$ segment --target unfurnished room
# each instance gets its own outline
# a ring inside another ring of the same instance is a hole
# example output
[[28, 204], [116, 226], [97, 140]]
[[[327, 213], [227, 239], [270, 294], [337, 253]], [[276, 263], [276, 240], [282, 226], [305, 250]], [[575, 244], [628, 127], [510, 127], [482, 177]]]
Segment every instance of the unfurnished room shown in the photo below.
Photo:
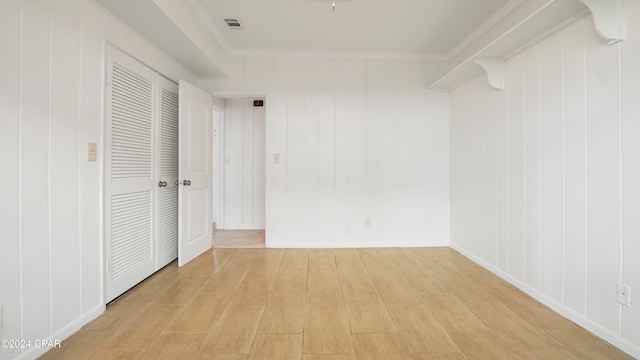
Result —
[[307, 360], [640, 359], [640, 309], [635, 301], [640, 288], [640, 25], [639, 0], [0, 0], [0, 348], [0, 360], [61, 359], [126, 359]]

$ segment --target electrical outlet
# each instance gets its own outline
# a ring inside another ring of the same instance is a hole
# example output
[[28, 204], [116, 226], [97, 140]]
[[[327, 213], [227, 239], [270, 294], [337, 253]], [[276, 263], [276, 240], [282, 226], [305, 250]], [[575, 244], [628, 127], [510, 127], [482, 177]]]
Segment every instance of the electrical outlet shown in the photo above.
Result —
[[627, 285], [623, 284], [618, 284], [617, 287], [617, 302], [621, 304], [628, 307], [631, 306], [630, 289], [631, 288]]

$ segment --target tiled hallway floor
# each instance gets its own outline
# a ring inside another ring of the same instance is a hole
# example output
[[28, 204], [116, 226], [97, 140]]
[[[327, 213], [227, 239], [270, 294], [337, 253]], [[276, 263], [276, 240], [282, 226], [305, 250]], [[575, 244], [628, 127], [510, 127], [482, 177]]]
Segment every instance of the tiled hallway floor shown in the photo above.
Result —
[[213, 239], [214, 248], [265, 248], [265, 230], [214, 230]]

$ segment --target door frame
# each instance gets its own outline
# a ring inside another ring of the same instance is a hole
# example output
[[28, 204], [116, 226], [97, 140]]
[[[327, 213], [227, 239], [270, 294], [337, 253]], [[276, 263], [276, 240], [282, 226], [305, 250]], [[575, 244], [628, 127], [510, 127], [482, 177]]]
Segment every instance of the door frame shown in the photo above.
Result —
[[[224, 215], [224, 182], [225, 168], [224, 164], [225, 132], [225, 112], [226, 100], [223, 98], [213, 96], [213, 110], [217, 110], [221, 113], [221, 117], [219, 127], [220, 134], [219, 132], [218, 148], [213, 147], [212, 150], [213, 151], [212, 158], [217, 158], [219, 166], [218, 173], [219, 171], [218, 188], [218, 194], [214, 193], [213, 196], [218, 195], [218, 212], [217, 219], [219, 223], [216, 222], [216, 229], [224, 229], [225, 220]], [[219, 151], [216, 157], [215, 151]], [[221, 100], [223, 104], [220, 104]]]
[[[269, 92], [255, 91], [210, 91], [210, 93], [214, 99], [214, 105], [216, 99], [249, 98], [263, 98], [266, 104], [265, 119], [264, 118], [265, 128], [265, 160], [265, 230], [265, 248], [269, 248], [270, 239], [269, 234], [270, 225], [271, 223], [268, 210], [270, 201], [269, 180], [271, 171], [274, 164], [269, 162], [270, 157], [269, 154], [273, 152], [272, 146], [272, 142], [270, 139], [270, 130], [273, 125], [272, 120], [270, 115], [272, 107], [270, 106], [273, 96]], [[224, 183], [224, 170], [221, 171], [222, 179], [222, 183]], [[224, 192], [224, 185], [222, 185], [220, 190]], [[222, 168], [224, 169], [224, 160], [223, 158]], [[225, 135], [223, 126], [223, 139]], [[224, 200], [224, 195], [222, 195], [222, 200]], [[222, 204], [224, 210], [224, 201]]]

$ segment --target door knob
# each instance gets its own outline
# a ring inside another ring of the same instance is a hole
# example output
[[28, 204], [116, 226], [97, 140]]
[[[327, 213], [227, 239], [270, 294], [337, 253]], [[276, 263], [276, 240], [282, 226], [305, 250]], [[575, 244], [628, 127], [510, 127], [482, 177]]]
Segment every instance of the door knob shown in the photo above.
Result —
[[181, 184], [179, 180], [176, 180], [175, 183], [176, 186], [179, 186]]
[[191, 185], [191, 181], [189, 180], [184, 180], [183, 183], [186, 187], [187, 186]]
[[158, 186], [162, 188], [162, 187], [166, 187], [167, 186], [167, 182], [165, 181], [160, 181], [158, 184]]

